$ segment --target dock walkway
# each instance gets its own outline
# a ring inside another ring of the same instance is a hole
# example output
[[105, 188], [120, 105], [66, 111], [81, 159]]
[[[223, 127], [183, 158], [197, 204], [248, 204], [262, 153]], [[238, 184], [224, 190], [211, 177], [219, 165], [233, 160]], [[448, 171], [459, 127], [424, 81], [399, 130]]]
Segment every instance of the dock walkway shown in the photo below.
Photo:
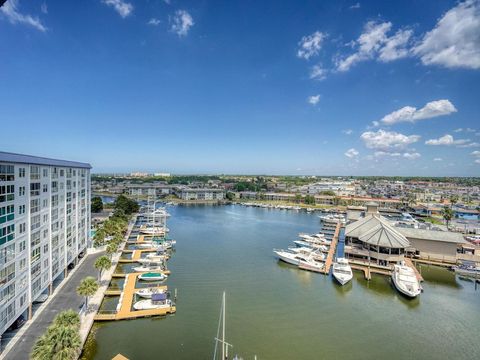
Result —
[[415, 273], [416, 277], [419, 282], [423, 282], [424, 280], [422, 276], [419, 272], [418, 270], [413, 263], [411, 259], [407, 258], [405, 258], [404, 261], [406, 265], [412, 268]]
[[[137, 277], [143, 273], [131, 273], [126, 275], [125, 285], [120, 298], [120, 302], [118, 311], [110, 313], [99, 313], [95, 316], [95, 320], [100, 321], [120, 320], [154, 316], [160, 316], [170, 314], [176, 312], [176, 307], [172, 306], [167, 308], [144, 310], [132, 310], [133, 306], [133, 301], [136, 291], [139, 290], [136, 286]], [[158, 289], [167, 289], [167, 286], [159, 286]]]
[[339, 221], [336, 226], [335, 230], [325, 262], [324, 272], [325, 274], [329, 274], [332, 263], [335, 255], [339, 237], [341, 227], [341, 223]]

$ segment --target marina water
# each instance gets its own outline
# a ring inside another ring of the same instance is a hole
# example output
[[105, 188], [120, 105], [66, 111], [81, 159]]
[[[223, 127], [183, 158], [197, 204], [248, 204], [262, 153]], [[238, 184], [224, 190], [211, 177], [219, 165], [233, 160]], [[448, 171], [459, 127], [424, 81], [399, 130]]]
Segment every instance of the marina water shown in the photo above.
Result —
[[[82, 359], [110, 359], [119, 353], [130, 359], [211, 359], [213, 352], [223, 289], [227, 294], [227, 341], [234, 346], [230, 353], [241, 355], [245, 359], [292, 359], [372, 359], [376, 358], [403, 359], [437, 359], [444, 358], [469, 359], [480, 358], [480, 288], [476, 291], [473, 283], [456, 278], [452, 272], [437, 267], [421, 266], [425, 291], [416, 299], [408, 300], [395, 291], [388, 277], [376, 276], [368, 283], [361, 272], [354, 272], [354, 280], [342, 288], [328, 276], [307, 272], [277, 261], [271, 249], [290, 247], [299, 232], [317, 232], [320, 227], [318, 215], [304, 212], [232, 206], [177, 206], [167, 208], [172, 215], [169, 220], [170, 236], [177, 240], [176, 252], [167, 265], [172, 272], [165, 284], [178, 291], [177, 312], [174, 316], [102, 323], [95, 324], [86, 344]], [[115, 309], [117, 299], [107, 297], [102, 307]]]

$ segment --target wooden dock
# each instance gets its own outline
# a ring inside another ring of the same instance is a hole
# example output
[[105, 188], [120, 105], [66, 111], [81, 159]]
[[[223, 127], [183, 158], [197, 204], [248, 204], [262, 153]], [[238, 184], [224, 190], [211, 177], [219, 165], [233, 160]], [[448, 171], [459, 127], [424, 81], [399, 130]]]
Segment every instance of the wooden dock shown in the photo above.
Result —
[[364, 274], [366, 280], [370, 280], [372, 274], [378, 274], [387, 276], [391, 276], [391, 270], [380, 268], [374, 266], [370, 266], [362, 264], [355, 263], [354, 261], [350, 260], [349, 261], [350, 267], [354, 270], [362, 271]]
[[413, 263], [411, 259], [407, 258], [404, 259], [405, 264], [411, 268], [412, 268], [415, 273], [416, 277], [419, 282], [423, 282], [424, 280], [422, 276], [419, 272], [418, 270]]
[[323, 271], [325, 274], [329, 274], [332, 263], [335, 255], [338, 242], [339, 238], [339, 235], [341, 227], [341, 223], [339, 221], [336, 226], [335, 230], [330, 246], [325, 262], [325, 266]]
[[[172, 306], [168, 308], [145, 310], [133, 310], [133, 301], [135, 296], [135, 292], [139, 290], [136, 286], [137, 277], [143, 273], [131, 273], [126, 275], [126, 281], [122, 293], [118, 310], [113, 313], [100, 313], [95, 316], [95, 321], [104, 321], [121, 320], [155, 316], [162, 316], [176, 312], [176, 307]], [[167, 290], [167, 286], [160, 286], [156, 288]]]

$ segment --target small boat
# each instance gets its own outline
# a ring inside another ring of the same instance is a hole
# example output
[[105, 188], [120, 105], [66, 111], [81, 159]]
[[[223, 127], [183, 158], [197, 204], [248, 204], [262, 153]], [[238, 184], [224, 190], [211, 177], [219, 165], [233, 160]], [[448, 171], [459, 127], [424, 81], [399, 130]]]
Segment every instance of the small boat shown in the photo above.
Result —
[[310, 257], [304, 260], [300, 260], [298, 265], [300, 269], [312, 271], [317, 272], [323, 272], [325, 267], [325, 263], [320, 261], [318, 261]]
[[141, 297], [146, 298], [151, 298], [153, 294], [156, 294], [165, 293], [165, 291], [164, 289], [154, 288], [143, 288], [137, 291], [134, 293]]
[[345, 258], [337, 258], [335, 262], [333, 264], [333, 270], [332, 272], [333, 276], [342, 286], [349, 282], [353, 277], [353, 274], [350, 266], [347, 259]]
[[143, 265], [142, 266], [138, 266], [133, 268], [134, 271], [137, 272], [150, 272], [161, 271], [165, 270], [164, 266], [160, 265], [153, 266], [147, 265], [149, 266]]
[[173, 304], [171, 300], [167, 298], [167, 294], [165, 293], [158, 293], [156, 294], [152, 294], [152, 295], [151, 299], [137, 301], [133, 306], [135, 310], [147, 310], [164, 308], [168, 308], [172, 306], [173, 306]]
[[321, 252], [317, 252], [311, 249], [305, 248], [290, 248], [287, 250], [275, 250], [274, 248], [274, 252], [278, 257], [279, 259], [287, 263], [298, 266], [300, 261], [305, 261], [309, 259], [313, 259], [319, 261], [324, 260], [325, 256]]
[[158, 256], [149, 258], [141, 258], [137, 260], [137, 262], [143, 265], [150, 265], [155, 266], [155, 264], [161, 264], [168, 259], [168, 257], [163, 255]]
[[140, 280], [149, 281], [161, 281], [165, 280], [168, 276], [162, 273], [154, 272], [148, 272], [140, 275], [139, 278]]
[[480, 279], [480, 267], [474, 265], [476, 264], [473, 263], [467, 263], [469, 264], [457, 265], [459, 266], [454, 266], [453, 269], [457, 275], [465, 277]]
[[326, 252], [328, 251], [328, 248], [326, 246], [319, 243], [309, 242], [307, 241], [298, 240], [294, 241], [295, 245], [299, 247], [305, 247]]
[[138, 248], [143, 249], [149, 249], [154, 247], [152, 243], [150, 242], [142, 242], [141, 243], [137, 243], [134, 245]]
[[392, 274], [392, 279], [393, 283], [398, 291], [403, 294], [410, 298], [414, 298], [421, 293], [421, 287], [413, 269], [407, 266], [402, 263], [401, 265], [395, 264]]

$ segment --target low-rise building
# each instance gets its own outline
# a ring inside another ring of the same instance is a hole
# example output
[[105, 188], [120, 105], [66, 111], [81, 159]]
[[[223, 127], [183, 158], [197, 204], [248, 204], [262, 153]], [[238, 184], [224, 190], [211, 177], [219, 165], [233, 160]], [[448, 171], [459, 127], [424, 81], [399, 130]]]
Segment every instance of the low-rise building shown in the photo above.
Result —
[[196, 200], [209, 201], [213, 201], [224, 200], [225, 196], [225, 190], [221, 189], [194, 188], [181, 188], [176, 191], [176, 195], [183, 200], [189, 201]]

